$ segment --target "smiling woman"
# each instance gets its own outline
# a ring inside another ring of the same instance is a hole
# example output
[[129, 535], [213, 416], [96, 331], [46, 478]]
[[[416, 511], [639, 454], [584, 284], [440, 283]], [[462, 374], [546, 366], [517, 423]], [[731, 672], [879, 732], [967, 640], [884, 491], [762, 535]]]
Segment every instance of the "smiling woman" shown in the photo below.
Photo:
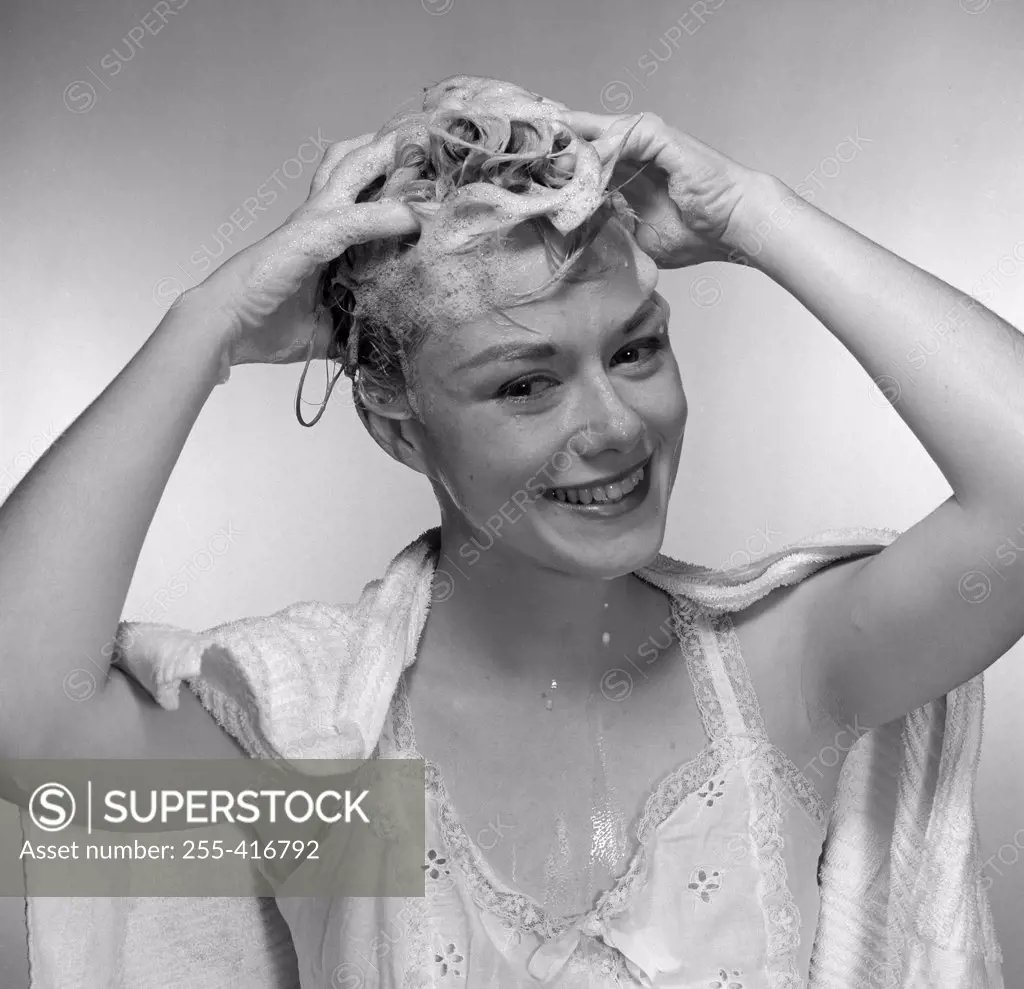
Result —
[[[667, 333], [668, 305], [654, 290], [659, 270], [632, 235], [638, 220], [622, 193], [610, 187], [618, 149], [598, 153], [558, 119], [567, 108], [504, 82], [461, 76], [426, 91], [423, 112], [392, 119], [381, 132], [398, 131], [393, 168], [360, 191], [357, 203], [394, 199], [408, 205], [420, 219], [419, 237], [397, 237], [356, 245], [325, 267], [318, 293], [333, 325], [330, 351], [353, 381], [354, 404], [377, 443], [397, 460], [429, 476], [440, 506], [445, 546], [479, 546], [478, 535], [498, 506], [562, 450], [575, 449], [541, 492], [547, 496], [504, 533], [504, 547], [546, 566], [609, 578], [629, 573], [655, 555], [663, 539], [667, 502], [681, 447], [686, 405]], [[578, 528], [603, 523], [601, 534]]]
[[[237, 255], [179, 302], [103, 401], [74, 424], [56, 454], [65, 470], [31, 472], [0, 515], [5, 666], [16, 700], [0, 732], [1, 754], [134, 754], [274, 757], [416, 759], [425, 765], [424, 896], [279, 897], [302, 987], [514, 986], [824, 988], [878, 985], [880, 963], [904, 973], [903, 986], [1002, 986], [985, 892], [965, 879], [977, 866], [970, 787], [980, 733], [981, 673], [1024, 628], [1012, 601], [980, 618], [949, 598], [944, 579], [968, 564], [1007, 514], [1018, 473], [986, 467], [971, 451], [996, 445], [1020, 455], [1015, 419], [988, 395], [986, 426], [953, 442], [931, 423], [949, 420], [950, 385], [908, 400], [907, 418], [964, 484], [953, 500], [905, 537], [869, 531], [810, 541], [733, 572], [696, 567], [660, 554], [688, 416], [658, 272], [717, 259], [754, 264], [796, 295], [873, 371], [946, 298], [946, 287], [803, 204], [776, 178], [749, 170], [650, 114], [615, 119], [577, 111], [500, 80], [458, 75], [425, 89], [422, 109], [327, 150], [308, 199], [279, 230]], [[308, 602], [200, 632], [116, 620], [158, 496], [201, 405], [234, 364], [333, 360], [350, 379], [359, 418], [383, 452], [430, 480], [441, 522], [404, 548], [352, 606]], [[282, 931], [242, 917], [231, 903], [200, 904], [188, 921], [138, 897], [112, 907], [121, 926], [197, 938], [222, 923], [237, 946], [190, 986], [229, 984], [244, 970], [248, 985], [270, 985]], [[92, 615], [92, 654], [113, 657], [111, 681], [69, 718], [56, 697], [80, 629], [51, 629], [33, 664], [15, 662], [49, 614], [41, 600], [60, 552], [84, 562], [70, 614]], [[50, 552], [22, 552], [44, 501], [60, 519], [69, 511], [52, 477], [89, 473], [99, 451], [125, 502], [83, 497], [111, 514], [51, 535]], [[93, 942], [64, 906], [32, 900], [37, 953], [53, 970]], [[782, 209], [791, 220], [755, 259], [738, 247]], [[989, 357], [1009, 329], [985, 312], [976, 318]], [[121, 421], [137, 422], [140, 454], [123, 441]], [[122, 956], [115, 951], [95, 962], [113, 980]], [[878, 301], [878, 283], [896, 286], [890, 304]], [[163, 974], [151, 970], [132, 984], [154, 987]], [[124, 674], [174, 716], [147, 704]], [[813, 781], [798, 765], [826, 765]]]

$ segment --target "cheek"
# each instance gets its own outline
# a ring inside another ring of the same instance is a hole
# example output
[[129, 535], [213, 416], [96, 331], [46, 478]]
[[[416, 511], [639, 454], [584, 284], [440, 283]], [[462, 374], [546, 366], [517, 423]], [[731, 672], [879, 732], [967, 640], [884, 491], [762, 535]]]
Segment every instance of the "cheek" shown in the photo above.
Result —
[[674, 363], [657, 376], [656, 382], [652, 380], [642, 394], [642, 413], [649, 426], [662, 435], [675, 437], [684, 427], [688, 408], [678, 368]]
[[507, 486], [507, 476], [511, 471], [511, 464], [500, 456], [499, 444], [479, 416], [449, 418], [434, 417], [424, 425], [430, 469], [435, 479], [443, 485], [456, 505], [465, 513], [474, 516], [495, 501], [495, 492]]
[[680, 386], [673, 395], [674, 400], [671, 405], [671, 428], [676, 432], [682, 432], [687, 418], [688, 406], [684, 392], [680, 384]]

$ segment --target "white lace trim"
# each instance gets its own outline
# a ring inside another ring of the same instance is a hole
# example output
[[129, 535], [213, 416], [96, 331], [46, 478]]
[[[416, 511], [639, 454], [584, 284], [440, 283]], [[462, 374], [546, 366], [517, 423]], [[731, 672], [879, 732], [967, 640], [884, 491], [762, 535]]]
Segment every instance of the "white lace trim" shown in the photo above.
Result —
[[755, 813], [750, 828], [756, 854], [761, 864], [763, 886], [760, 892], [767, 939], [767, 975], [772, 989], [804, 989], [806, 983], [796, 967], [796, 957], [800, 941], [801, 916], [788, 884], [788, 876], [783, 855], [784, 842], [780, 830], [782, 816], [780, 796], [776, 776], [755, 757], [746, 778], [754, 794]]
[[750, 732], [767, 743], [765, 756], [778, 779], [787, 785], [799, 804], [819, 829], [824, 840], [830, 811], [812, 781], [790, 758], [769, 739], [736, 633], [731, 614], [725, 613], [708, 619], [710, 627], [715, 634], [720, 655], [733, 687], [742, 716]]
[[700, 639], [700, 626], [702, 619], [716, 637], [719, 654], [731, 684], [743, 721], [751, 735], [766, 744], [763, 754], [778, 779], [787, 786], [799, 805], [819, 829], [824, 840], [829, 815], [828, 809], [814, 785], [803, 771], [769, 739], [731, 617], [728, 613], [711, 617], [695, 603], [677, 595], [673, 609], [674, 629], [686, 655], [696, 699], [707, 733], [712, 739], [727, 736], [727, 720], [715, 687], [709, 659]]
[[[759, 892], [767, 939], [767, 975], [772, 989], [804, 989], [806, 983], [795, 965], [800, 942], [801, 916], [788, 883], [788, 875], [783, 854], [784, 842], [781, 832], [782, 815], [780, 779], [809, 781], [782, 752], [769, 741], [760, 709], [729, 613], [708, 619], [722, 665], [728, 676], [737, 708], [752, 738], [749, 760], [745, 760], [745, 774], [753, 795], [754, 814], [749, 826], [764, 880]], [[816, 801], [807, 811], [821, 828], [824, 824], [824, 803], [811, 786]], [[810, 795], [803, 787], [793, 786], [798, 799], [808, 800]]]
[[431, 956], [429, 952], [433, 932], [426, 898], [408, 897], [404, 899], [404, 910], [408, 918], [404, 936], [405, 946], [404, 950], [405, 960], [401, 989], [429, 989], [434, 984], [428, 967]]
[[707, 624], [708, 619], [696, 604], [683, 597], [672, 595], [672, 618], [673, 630], [680, 644], [689, 671], [696, 700], [706, 733], [712, 741], [728, 736], [727, 719], [719, 696], [714, 686], [714, 679], [708, 656], [701, 640], [700, 629], [702, 621]]
[[[732, 739], [724, 738], [710, 743], [694, 757], [664, 777], [649, 796], [635, 828], [636, 846], [625, 869], [608, 890], [602, 892], [591, 910], [563, 916], [551, 914], [531, 896], [509, 889], [495, 874], [462, 825], [438, 767], [424, 759], [426, 790], [437, 802], [440, 832], [450, 860], [457, 864], [475, 903], [519, 933], [533, 933], [546, 940], [554, 939], [575, 925], [587, 933], [597, 933], [603, 921], [625, 911], [646, 878], [650, 840], [658, 826], [679, 807], [686, 798], [714, 775], [733, 757]], [[390, 735], [400, 754], [407, 758], [422, 758], [416, 749], [404, 675], [396, 691]]]

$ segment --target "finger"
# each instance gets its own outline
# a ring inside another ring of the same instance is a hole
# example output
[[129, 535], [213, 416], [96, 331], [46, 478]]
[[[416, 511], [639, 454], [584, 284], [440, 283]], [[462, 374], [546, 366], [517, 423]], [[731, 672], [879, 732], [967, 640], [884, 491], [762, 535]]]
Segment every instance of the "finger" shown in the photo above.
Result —
[[367, 133], [354, 138], [334, 143], [328, 146], [314, 174], [310, 190], [311, 196], [319, 192], [326, 184], [332, 172], [346, 155], [370, 142], [374, 137], [374, 133]]
[[386, 200], [381, 202], [360, 204], [351, 207], [346, 211], [350, 243], [359, 243], [380, 238], [393, 237], [415, 233], [420, 230], [420, 222], [416, 214], [403, 203], [393, 200]]
[[421, 231], [419, 219], [406, 205], [396, 200], [385, 200], [380, 202], [357, 204], [347, 204], [340, 214], [330, 211], [318, 214], [311, 222], [313, 233], [307, 242], [314, 250], [320, 263], [326, 263], [342, 254], [351, 246], [373, 240], [412, 234]]
[[378, 177], [386, 173], [389, 165], [393, 162], [397, 137], [397, 131], [392, 131], [356, 148], [342, 158], [330, 175], [320, 194], [323, 198], [322, 207], [327, 208], [336, 208], [342, 205], [354, 203], [358, 193]]
[[656, 121], [643, 113], [628, 115], [613, 115], [599, 114], [582, 111], [570, 111], [562, 119], [580, 138], [592, 144], [598, 154], [599, 159], [604, 163], [613, 158], [619, 161], [633, 160], [646, 161], [651, 155], [651, 143], [654, 133], [652, 129]]
[[621, 120], [631, 120], [636, 114], [630, 116], [620, 115], [600, 114], [584, 111], [576, 111], [570, 110], [561, 114], [561, 119], [582, 138], [591, 141], [600, 138], [612, 125]]

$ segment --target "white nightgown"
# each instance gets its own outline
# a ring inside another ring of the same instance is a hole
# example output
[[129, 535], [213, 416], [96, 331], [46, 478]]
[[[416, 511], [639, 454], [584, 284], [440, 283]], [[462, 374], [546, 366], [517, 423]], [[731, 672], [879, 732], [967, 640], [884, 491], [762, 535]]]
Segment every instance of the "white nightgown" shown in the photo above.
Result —
[[[277, 903], [292, 931], [303, 984], [345, 989], [403, 989], [426, 986], [479, 989], [549, 985], [564, 987], [699, 987], [703, 989], [791, 989], [805, 986], [818, 914], [817, 872], [828, 812], [811, 782], [767, 736], [757, 700], [730, 621], [712, 615], [686, 598], [673, 596], [673, 625], [682, 647], [708, 741], [702, 752], [664, 777], [650, 795], [632, 836], [636, 848], [624, 872], [587, 913], [564, 918], [548, 914], [538, 901], [505, 885], [489, 868], [484, 855], [462, 827], [437, 767], [426, 762], [426, 898], [280, 898]], [[418, 758], [403, 673], [394, 694], [376, 753], [383, 758]]]

